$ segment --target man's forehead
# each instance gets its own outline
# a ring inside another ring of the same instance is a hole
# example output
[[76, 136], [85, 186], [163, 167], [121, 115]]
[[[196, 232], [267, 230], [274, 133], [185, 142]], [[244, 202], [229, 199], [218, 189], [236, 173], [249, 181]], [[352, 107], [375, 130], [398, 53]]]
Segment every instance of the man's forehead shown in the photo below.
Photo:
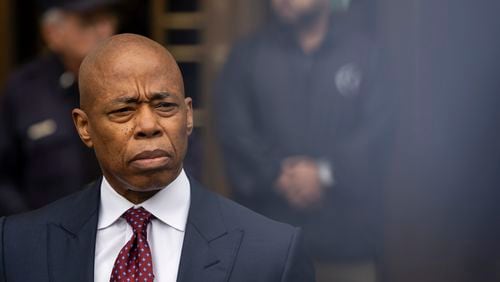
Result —
[[108, 75], [136, 74], [153, 71], [162, 71], [167, 73], [176, 71], [174, 66], [175, 62], [169, 62], [165, 55], [158, 52], [147, 52], [150, 50], [132, 49], [117, 51], [117, 52], [106, 54], [99, 56], [94, 63], [94, 68], [103, 74]]
[[143, 36], [128, 34], [120, 34], [112, 37], [105, 41], [90, 53], [84, 60], [80, 69], [80, 85], [82, 97], [84, 101], [86, 96], [104, 91], [129, 92], [135, 89], [144, 92], [158, 91], [179, 92], [183, 97], [183, 85], [181, 73], [174, 59], [163, 46]]
[[132, 79], [132, 80], [120, 82], [121, 81], [114, 81], [110, 83], [105, 83], [97, 86], [94, 92], [95, 101], [100, 101], [104, 103], [128, 103], [136, 101], [142, 102], [165, 99], [180, 99], [185, 98], [181, 88], [176, 85], [171, 85], [168, 83], [159, 83], [155, 84], [149, 83], [141, 83], [140, 80], [136, 80]]
[[167, 92], [172, 93], [183, 92], [182, 80], [178, 74], [161, 66], [156, 66], [147, 64], [144, 66], [132, 63], [125, 65], [120, 65], [116, 67], [111, 67], [107, 70], [103, 70], [95, 73], [95, 85], [99, 88], [108, 91], [112, 91], [120, 93], [143, 92], [148, 93]]

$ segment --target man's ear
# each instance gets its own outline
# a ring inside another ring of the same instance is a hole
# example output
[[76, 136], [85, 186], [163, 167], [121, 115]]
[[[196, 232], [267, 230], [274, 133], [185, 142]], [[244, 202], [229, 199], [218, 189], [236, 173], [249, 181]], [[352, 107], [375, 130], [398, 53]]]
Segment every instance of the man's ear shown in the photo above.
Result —
[[193, 117], [192, 99], [189, 97], [187, 97], [186, 99], [185, 97], [185, 102], [187, 110], [186, 112], [187, 116], [187, 130], [189, 136], [192, 133], [194, 125], [193, 118]]
[[88, 118], [85, 112], [79, 108], [75, 108], [72, 112], [73, 121], [80, 137], [83, 142], [87, 147], [91, 148], [93, 147], [93, 143], [91, 137], [89, 126]]

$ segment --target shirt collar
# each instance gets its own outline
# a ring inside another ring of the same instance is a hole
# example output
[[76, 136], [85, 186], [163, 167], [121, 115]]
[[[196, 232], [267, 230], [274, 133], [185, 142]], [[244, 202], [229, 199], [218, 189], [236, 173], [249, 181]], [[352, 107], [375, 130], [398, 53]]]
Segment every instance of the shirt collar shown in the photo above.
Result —
[[125, 211], [132, 207], [143, 207], [152, 214], [160, 221], [182, 232], [185, 230], [190, 203], [190, 183], [183, 169], [175, 180], [157, 193], [151, 198], [140, 204], [135, 205], [119, 194], [115, 191], [104, 176], [101, 185], [101, 194], [99, 212], [98, 230], [104, 229], [108, 227], [118, 220]]

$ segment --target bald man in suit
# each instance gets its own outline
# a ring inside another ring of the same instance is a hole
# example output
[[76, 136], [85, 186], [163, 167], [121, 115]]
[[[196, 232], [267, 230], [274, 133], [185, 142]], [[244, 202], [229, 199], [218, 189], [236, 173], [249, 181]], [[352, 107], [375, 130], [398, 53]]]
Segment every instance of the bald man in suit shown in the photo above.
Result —
[[33, 212], [0, 219], [0, 282], [29, 281], [154, 281], [298, 281], [303, 282], [314, 281], [314, 272], [311, 264], [303, 250], [300, 229], [270, 220], [215, 194], [208, 191], [185, 173], [182, 165], [187, 149], [187, 141], [193, 127], [192, 101], [184, 95], [182, 76], [174, 59], [162, 46], [144, 37], [130, 34], [122, 34], [110, 38], [90, 53], [80, 67], [80, 108], [73, 110], [73, 120], [83, 143], [94, 150], [104, 176], [82, 191]]

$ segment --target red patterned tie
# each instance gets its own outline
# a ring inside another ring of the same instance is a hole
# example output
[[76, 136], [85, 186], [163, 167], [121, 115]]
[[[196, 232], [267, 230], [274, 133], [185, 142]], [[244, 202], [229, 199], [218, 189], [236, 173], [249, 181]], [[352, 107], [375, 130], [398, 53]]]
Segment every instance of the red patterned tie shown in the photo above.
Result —
[[111, 275], [110, 282], [133, 282], [137, 281], [144, 282], [152, 282], [154, 278], [151, 253], [150, 248], [147, 242], [147, 227], [153, 216], [143, 208], [141, 207], [136, 209], [131, 208], [122, 215], [133, 229], [133, 235], [132, 237], [121, 250], [115, 262]]

